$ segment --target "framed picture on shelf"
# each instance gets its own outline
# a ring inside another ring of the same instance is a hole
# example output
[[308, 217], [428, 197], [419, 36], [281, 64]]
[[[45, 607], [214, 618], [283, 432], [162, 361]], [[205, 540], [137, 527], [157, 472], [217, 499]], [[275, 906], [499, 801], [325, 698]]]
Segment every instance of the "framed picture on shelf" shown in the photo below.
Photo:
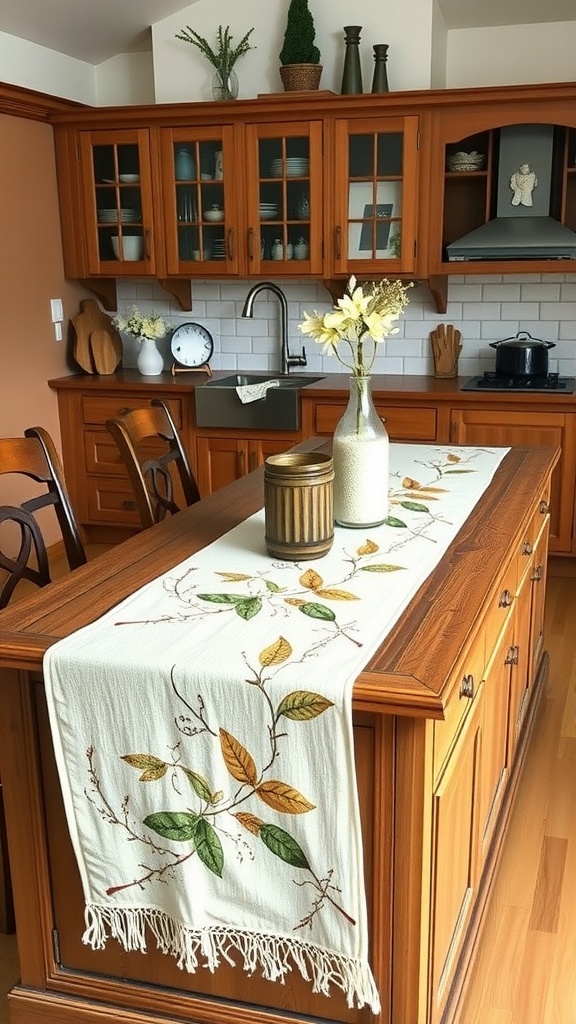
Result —
[[394, 258], [398, 255], [394, 239], [399, 231], [401, 182], [378, 182], [376, 190], [376, 203], [374, 203], [374, 191], [372, 182], [350, 182], [349, 187], [349, 206], [348, 217], [349, 223], [348, 258], [353, 259]]

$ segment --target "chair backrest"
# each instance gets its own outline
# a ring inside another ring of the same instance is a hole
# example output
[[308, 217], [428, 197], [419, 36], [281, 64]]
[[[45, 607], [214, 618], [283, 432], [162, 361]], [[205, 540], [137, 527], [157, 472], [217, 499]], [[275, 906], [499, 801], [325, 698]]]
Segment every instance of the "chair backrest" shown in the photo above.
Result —
[[19, 582], [25, 578], [41, 588], [51, 582], [47, 550], [36, 514], [40, 509], [52, 506], [57, 517], [69, 565], [72, 570], [84, 564], [87, 560], [66, 487], [61, 462], [50, 435], [41, 426], [25, 429], [24, 437], [0, 438], [0, 474], [22, 474], [38, 483], [47, 485], [41, 492], [17, 505], [0, 505], [0, 523], [12, 522], [19, 528], [20, 546], [16, 556], [11, 552], [18, 529], [7, 538], [6, 551], [0, 545], [0, 609], [6, 606]]
[[[174, 481], [171, 470], [177, 470], [186, 506], [190, 506], [199, 500], [200, 494], [178, 431], [168, 405], [160, 399], [153, 399], [149, 406], [132, 410], [118, 417], [107, 420], [106, 425], [115, 440], [128, 472], [136, 499], [142, 526], [145, 529], [159, 522], [169, 513], [175, 513], [181, 510], [174, 498]], [[150, 442], [163, 442], [165, 449], [161, 454], [152, 454]]]

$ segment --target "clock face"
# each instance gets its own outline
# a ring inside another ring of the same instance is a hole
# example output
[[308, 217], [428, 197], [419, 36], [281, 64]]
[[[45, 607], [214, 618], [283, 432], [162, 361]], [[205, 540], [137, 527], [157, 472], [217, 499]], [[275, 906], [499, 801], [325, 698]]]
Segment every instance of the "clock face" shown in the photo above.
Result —
[[208, 362], [212, 355], [214, 346], [212, 337], [206, 328], [197, 323], [185, 323], [176, 328], [171, 339], [171, 351], [174, 358], [181, 366], [189, 368], [199, 367]]

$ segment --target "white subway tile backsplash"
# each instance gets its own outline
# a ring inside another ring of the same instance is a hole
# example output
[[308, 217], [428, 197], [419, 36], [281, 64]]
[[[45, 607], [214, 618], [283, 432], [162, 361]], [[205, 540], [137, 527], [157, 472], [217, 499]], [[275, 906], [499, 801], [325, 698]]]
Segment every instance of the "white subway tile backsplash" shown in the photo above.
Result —
[[[557, 343], [550, 353], [550, 368], [567, 375], [576, 375], [576, 273], [539, 275], [452, 275], [449, 280], [447, 313], [437, 314], [430, 291], [420, 283], [409, 291], [409, 305], [398, 323], [399, 331], [380, 346], [374, 372], [415, 375], [433, 373], [429, 335], [439, 323], [451, 323], [462, 332], [462, 349], [459, 360], [459, 375], [471, 376], [494, 368], [495, 354], [489, 343], [511, 337], [523, 330], [538, 338]], [[271, 292], [262, 292], [255, 300], [252, 320], [241, 316], [245, 298], [254, 281], [196, 280], [191, 283], [192, 310], [183, 312], [174, 298], [155, 281], [132, 279], [118, 281], [118, 309], [123, 310], [131, 304], [163, 314], [173, 328], [187, 320], [202, 323], [213, 334], [215, 350], [212, 362], [214, 369], [275, 370], [279, 368], [280, 306]], [[325, 373], [347, 372], [334, 355], [323, 355], [323, 348], [297, 330], [305, 313], [328, 312], [333, 301], [321, 282], [310, 280], [278, 280], [288, 301], [288, 332], [291, 351], [299, 352], [304, 343], [310, 371]], [[134, 366], [138, 350], [125, 338], [124, 365]], [[169, 368], [169, 337], [158, 344]]]

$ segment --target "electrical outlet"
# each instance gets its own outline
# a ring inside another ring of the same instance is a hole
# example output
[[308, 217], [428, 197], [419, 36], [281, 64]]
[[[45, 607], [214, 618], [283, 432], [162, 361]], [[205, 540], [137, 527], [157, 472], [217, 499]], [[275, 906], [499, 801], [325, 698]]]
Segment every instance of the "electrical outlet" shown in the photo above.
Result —
[[54, 333], [56, 342], [61, 342], [63, 338], [62, 327], [62, 322], [58, 321], [54, 323]]
[[64, 320], [63, 311], [63, 306], [61, 298], [50, 299], [51, 311], [51, 319], [54, 324], [60, 323]]

